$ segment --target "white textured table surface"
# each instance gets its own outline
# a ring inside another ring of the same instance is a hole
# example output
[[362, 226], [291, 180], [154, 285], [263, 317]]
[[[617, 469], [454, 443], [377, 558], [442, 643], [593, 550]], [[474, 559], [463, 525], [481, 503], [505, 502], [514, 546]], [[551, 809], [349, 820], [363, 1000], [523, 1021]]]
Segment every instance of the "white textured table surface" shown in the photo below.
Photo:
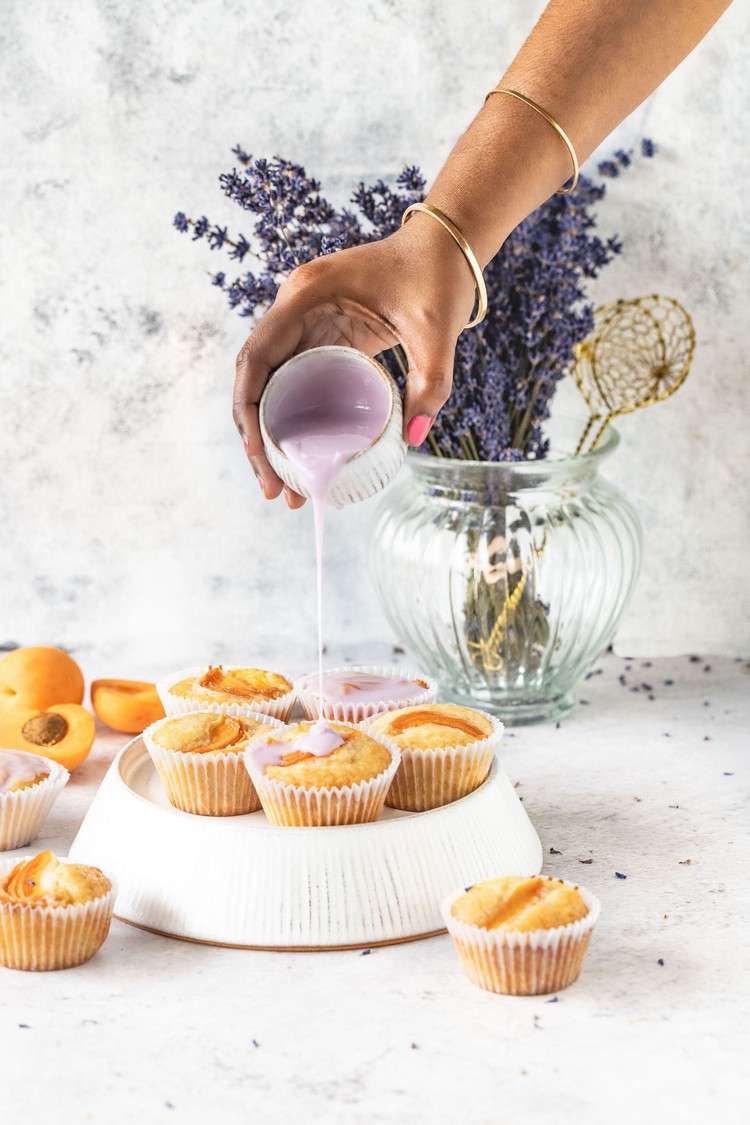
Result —
[[[580, 697], [588, 701], [559, 726], [510, 731], [502, 757], [543, 840], [546, 871], [584, 882], [602, 898], [603, 912], [582, 977], [572, 988], [552, 998], [506, 998], [483, 993], [466, 981], [447, 937], [363, 953], [273, 954], [204, 947], [161, 938], [115, 922], [105, 947], [89, 964], [68, 972], [29, 974], [1, 970], [0, 1054], [5, 1075], [1, 1117], [9, 1123], [122, 1123], [357, 1122], [566, 1123], [747, 1121], [741, 1081], [749, 1052], [747, 822], [750, 677], [746, 663], [726, 659], [623, 661], [608, 656], [585, 684]], [[125, 737], [102, 734], [91, 756], [63, 793], [32, 850], [50, 847], [65, 855], [100, 778]]]

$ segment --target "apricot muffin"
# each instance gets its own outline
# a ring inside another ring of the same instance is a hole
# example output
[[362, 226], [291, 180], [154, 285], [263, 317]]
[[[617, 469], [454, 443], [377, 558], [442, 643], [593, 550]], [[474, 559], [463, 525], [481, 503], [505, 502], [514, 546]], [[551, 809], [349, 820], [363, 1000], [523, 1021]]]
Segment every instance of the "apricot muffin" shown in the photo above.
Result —
[[54, 802], [69, 778], [69, 773], [64, 767], [49, 759], [26, 751], [2, 749], [0, 753], [0, 851], [10, 850], [27, 844], [37, 836], [42, 825]]
[[114, 901], [114, 893], [110, 880], [96, 867], [62, 862], [50, 851], [44, 851], [32, 858], [23, 859], [0, 876], [0, 963], [11, 968], [30, 970], [48, 970], [72, 967], [90, 959], [102, 945], [108, 934]]
[[459, 897], [453, 896], [443, 905], [446, 924], [467, 975], [472, 982], [489, 991], [515, 995], [536, 995], [565, 989], [578, 978], [600, 910], [599, 902], [589, 891], [563, 880], [541, 876], [526, 877], [506, 876], [484, 881], [469, 887]]
[[247, 742], [265, 728], [282, 725], [268, 716], [263, 716], [265, 721], [207, 711], [200, 711], [160, 720], [144, 731], [144, 741], [171, 804], [182, 811], [200, 815], [217, 816], [239, 815], [259, 811], [260, 803], [242, 759]]
[[306, 826], [339, 825], [374, 821], [382, 809], [386, 794], [399, 760], [399, 749], [382, 735], [371, 735], [350, 724], [325, 721], [321, 723], [303, 722], [257, 737], [247, 748], [245, 762], [269, 821], [276, 826]]
[[503, 731], [503, 725], [491, 716], [476, 710], [453, 704], [430, 704], [422, 706], [399, 709], [378, 716], [365, 724], [368, 732], [382, 734], [394, 741], [401, 750], [401, 763], [387, 797], [387, 804], [394, 808], [410, 811], [423, 811], [445, 805], [475, 790], [486, 778]]
[[157, 690], [168, 716], [201, 710], [217, 711], [237, 716], [253, 717], [258, 712], [269, 715], [283, 722], [288, 720], [296, 698], [291, 681], [279, 673], [253, 667], [210, 665], [181, 671], [163, 679], [157, 685]]
[[[437, 693], [437, 682], [419, 673], [392, 667], [363, 666], [324, 670], [322, 686], [322, 713], [325, 718], [352, 723], [359, 723], [386, 711], [433, 702]], [[299, 678], [293, 686], [307, 718], [317, 719], [321, 708], [321, 689], [318, 672], [313, 672]]]

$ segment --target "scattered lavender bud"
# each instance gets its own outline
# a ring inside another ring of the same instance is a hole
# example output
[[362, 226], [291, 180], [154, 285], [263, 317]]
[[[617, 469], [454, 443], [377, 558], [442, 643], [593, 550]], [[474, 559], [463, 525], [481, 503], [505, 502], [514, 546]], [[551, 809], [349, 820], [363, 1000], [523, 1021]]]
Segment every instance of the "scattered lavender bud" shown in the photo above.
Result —
[[626, 880], [628, 876], [625, 874], [619, 872], [615, 872], [616, 877], [621, 880]]
[[658, 965], [663, 967], [665, 964], [664, 958], [660, 958], [656, 961]]
[[563, 853], [553, 847], [550, 847], [549, 852], [553, 855], [560, 855]]

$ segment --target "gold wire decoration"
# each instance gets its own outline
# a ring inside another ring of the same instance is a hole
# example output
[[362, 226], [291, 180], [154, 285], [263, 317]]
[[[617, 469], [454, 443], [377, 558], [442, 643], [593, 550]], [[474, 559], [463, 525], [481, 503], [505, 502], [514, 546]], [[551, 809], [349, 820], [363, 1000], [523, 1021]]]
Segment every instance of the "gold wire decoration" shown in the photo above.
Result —
[[[663, 400], [675, 392], [687, 375], [694, 355], [695, 333], [691, 317], [675, 299], [654, 294], [630, 300], [620, 300], [603, 305], [594, 311], [594, 328], [591, 334], [575, 347], [575, 379], [591, 414], [576, 450], [576, 455], [596, 450], [613, 418]], [[599, 426], [586, 450], [586, 444], [597, 422]]]

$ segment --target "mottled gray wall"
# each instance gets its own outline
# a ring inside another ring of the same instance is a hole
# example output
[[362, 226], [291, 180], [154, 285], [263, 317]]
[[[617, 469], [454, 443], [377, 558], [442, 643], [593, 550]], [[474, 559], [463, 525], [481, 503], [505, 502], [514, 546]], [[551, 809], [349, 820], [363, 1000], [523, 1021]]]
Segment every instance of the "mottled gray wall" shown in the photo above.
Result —
[[[0, 26], [2, 127], [1, 323], [0, 640], [63, 642], [112, 672], [156, 671], [175, 662], [261, 652], [303, 664], [313, 647], [313, 560], [310, 515], [262, 503], [228, 415], [234, 357], [246, 331], [205, 278], [218, 259], [170, 229], [178, 208], [236, 224], [236, 214], [217, 190], [216, 179], [237, 140], [256, 154], [282, 153], [303, 161], [341, 203], [356, 180], [390, 175], [408, 160], [433, 173], [543, 6], [500, 0], [478, 3], [184, 0], [156, 4], [142, 0], [3, 0]], [[737, 3], [705, 44], [617, 134], [617, 143], [630, 145], [646, 131], [662, 146], [659, 159], [611, 186], [601, 226], [622, 236], [627, 251], [596, 285], [597, 300], [661, 290], [682, 299], [694, 315], [700, 342], [693, 373], [676, 399], [622, 425], [624, 442], [610, 468], [642, 510], [648, 536], [644, 578], [619, 640], [622, 649], [650, 653], [691, 650], [747, 651], [750, 604], [747, 580], [749, 447], [746, 421], [750, 396], [746, 374], [750, 159], [741, 109], [748, 107], [748, 9]], [[328, 542], [327, 633], [365, 654], [368, 642], [390, 638], [367, 577], [365, 538], [372, 507], [368, 504], [332, 517]]]

